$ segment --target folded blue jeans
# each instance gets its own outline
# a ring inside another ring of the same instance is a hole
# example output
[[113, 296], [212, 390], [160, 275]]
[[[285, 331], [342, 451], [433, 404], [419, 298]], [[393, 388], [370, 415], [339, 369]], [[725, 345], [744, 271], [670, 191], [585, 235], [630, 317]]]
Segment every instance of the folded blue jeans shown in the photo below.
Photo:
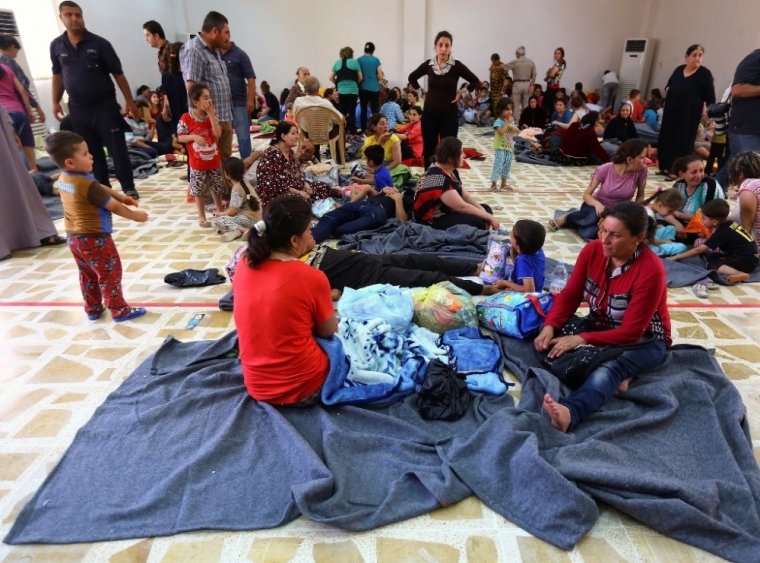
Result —
[[567, 397], [560, 399], [559, 403], [567, 407], [571, 413], [570, 431], [586, 420], [597, 411], [612, 397], [622, 381], [630, 377], [638, 376], [659, 366], [665, 358], [667, 353], [667, 344], [659, 339], [651, 345], [633, 350], [624, 351], [618, 358], [603, 363], [591, 373], [581, 387]]
[[346, 204], [325, 214], [312, 229], [312, 234], [316, 242], [321, 242], [329, 238], [361, 231], [375, 229], [385, 224], [388, 219], [387, 213], [382, 206], [366, 200]]

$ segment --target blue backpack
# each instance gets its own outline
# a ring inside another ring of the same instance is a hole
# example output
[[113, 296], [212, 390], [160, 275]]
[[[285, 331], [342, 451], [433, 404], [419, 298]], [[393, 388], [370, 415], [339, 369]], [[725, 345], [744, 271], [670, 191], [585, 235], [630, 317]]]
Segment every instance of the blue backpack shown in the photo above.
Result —
[[510, 337], [524, 339], [534, 336], [544, 321], [546, 316], [552, 305], [553, 299], [550, 294], [542, 293], [531, 293], [511, 292], [507, 291], [493, 295], [477, 303], [476, 307], [481, 325], [500, 334]]

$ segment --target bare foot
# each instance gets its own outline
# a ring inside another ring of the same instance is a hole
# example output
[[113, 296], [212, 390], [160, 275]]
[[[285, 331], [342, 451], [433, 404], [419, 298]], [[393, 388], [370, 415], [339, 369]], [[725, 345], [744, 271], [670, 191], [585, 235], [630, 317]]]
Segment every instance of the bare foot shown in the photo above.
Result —
[[506, 184], [506, 182], [502, 187], [502, 189], [505, 189], [509, 191], [514, 191], [514, 189], [510, 184]]
[[568, 408], [554, 401], [548, 393], [544, 396], [544, 408], [550, 416], [552, 426], [561, 432], [566, 433], [571, 421], [571, 416]]
[[492, 182], [490, 188], [491, 191], [497, 191], [497, 187], [495, 182]]
[[736, 274], [729, 275], [726, 279], [727, 283], [731, 285], [742, 282], [749, 279], [750, 275], [747, 273], [740, 273]]
[[212, 225], [207, 221], [206, 217], [199, 217], [198, 223], [201, 228], [208, 228]]
[[484, 263], [486, 262], [482, 262], [477, 265], [475, 273], [472, 275], [476, 276], [479, 276], [483, 269]]
[[630, 377], [623, 380], [616, 391], [615, 394], [625, 393], [628, 389], [631, 382], [633, 378], [631, 377]]

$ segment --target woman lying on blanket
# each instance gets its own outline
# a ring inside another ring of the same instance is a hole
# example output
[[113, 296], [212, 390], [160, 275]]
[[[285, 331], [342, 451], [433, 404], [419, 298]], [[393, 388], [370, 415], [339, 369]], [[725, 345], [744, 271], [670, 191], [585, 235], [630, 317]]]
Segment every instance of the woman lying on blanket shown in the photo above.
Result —
[[[490, 295], [509, 288], [504, 280], [488, 287], [476, 281], [461, 279], [468, 276], [479, 276], [482, 268], [482, 264], [442, 258], [426, 254], [382, 255], [362, 253], [356, 251], [335, 249], [322, 245], [315, 247], [311, 244], [306, 253], [300, 256], [300, 260], [325, 274], [331, 290], [331, 297], [335, 300], [340, 298], [344, 288], [358, 289], [376, 284], [388, 284], [403, 287], [429, 287], [437, 283], [448, 281], [473, 295]], [[227, 263], [226, 271], [236, 293], [236, 274], [247, 255], [249, 246], [241, 246]], [[284, 198], [278, 198], [269, 205], [275, 205], [276, 201]], [[271, 235], [272, 227], [267, 226]], [[236, 297], [235, 308], [238, 302]]]
[[[557, 296], [540, 333], [534, 342], [537, 352], [549, 351], [549, 358], [557, 358], [581, 346], [618, 346], [635, 344], [646, 335], [654, 336], [654, 342], [636, 349], [625, 351], [615, 359], [604, 362], [591, 373], [580, 387], [569, 395], [556, 401], [547, 393], [544, 398], [544, 408], [549, 414], [553, 426], [564, 433], [573, 429], [602, 407], [617, 392], [625, 392], [631, 380], [661, 364], [671, 343], [666, 278], [663, 263], [644, 243], [649, 221], [648, 213], [641, 204], [626, 201], [607, 208], [603, 211], [598, 240], [591, 242], [583, 248], [565, 289]], [[576, 311], [582, 301], [589, 305], [589, 321], [584, 325], [592, 330], [571, 336], [554, 337]]]
[[238, 334], [240, 358], [246, 387], [251, 396], [258, 400], [278, 405], [309, 406], [317, 402], [329, 369], [328, 357], [313, 337], [329, 338], [337, 331], [337, 321], [333, 308], [329, 283], [325, 274], [305, 265], [298, 259], [315, 246], [311, 231], [312, 210], [308, 200], [300, 196], [283, 196], [271, 200], [264, 209], [262, 221], [258, 221], [249, 232], [249, 239], [233, 281], [235, 298], [234, 319]]
[[555, 231], [564, 227], [576, 228], [581, 237], [587, 240], [597, 239], [599, 217], [605, 207], [629, 200], [635, 195], [636, 202], [643, 201], [647, 179], [646, 156], [646, 144], [637, 139], [630, 139], [622, 144], [612, 162], [600, 166], [593, 174], [589, 185], [584, 195], [580, 210], [561, 216], [549, 221], [550, 228]]

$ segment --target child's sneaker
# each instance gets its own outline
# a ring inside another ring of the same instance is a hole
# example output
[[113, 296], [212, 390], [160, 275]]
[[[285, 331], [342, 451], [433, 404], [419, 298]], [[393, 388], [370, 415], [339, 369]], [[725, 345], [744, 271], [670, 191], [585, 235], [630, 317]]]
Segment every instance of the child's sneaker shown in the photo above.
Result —
[[102, 310], [96, 313], [87, 314], [87, 318], [92, 321], [98, 320], [103, 314], [105, 310]]
[[113, 318], [114, 322], [122, 322], [130, 320], [137, 318], [146, 314], [147, 310], [144, 308], [131, 308], [129, 313], [123, 317]]

